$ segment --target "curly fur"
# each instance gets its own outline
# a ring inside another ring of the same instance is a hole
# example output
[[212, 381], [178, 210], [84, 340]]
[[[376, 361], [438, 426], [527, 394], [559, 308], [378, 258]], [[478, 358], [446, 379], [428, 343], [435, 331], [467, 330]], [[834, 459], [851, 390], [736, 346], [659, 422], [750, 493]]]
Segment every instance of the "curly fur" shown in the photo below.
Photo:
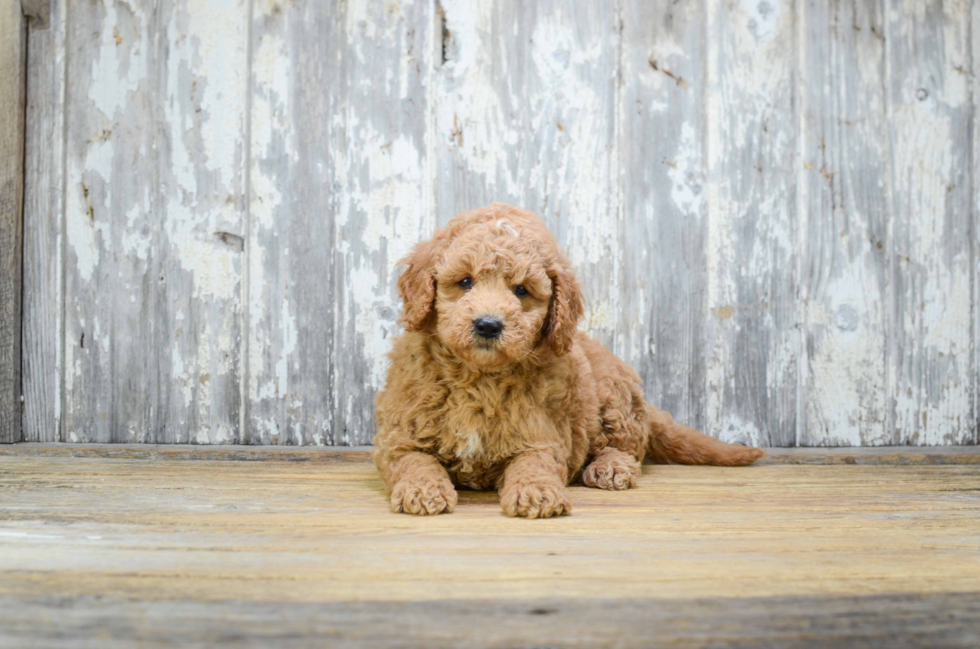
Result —
[[[634, 487], [643, 458], [649, 453], [656, 462], [736, 466], [751, 463], [763, 455], [761, 450], [726, 444], [673, 421], [670, 415], [645, 403], [638, 375], [625, 363], [576, 328], [583, 311], [581, 290], [567, 258], [540, 219], [532, 213], [501, 203], [460, 214], [402, 261], [407, 267], [398, 282], [406, 333], [395, 340], [385, 390], [377, 396], [374, 458], [390, 495], [392, 511], [424, 515], [452, 512], [457, 502], [456, 487], [499, 490], [503, 512], [509, 516], [546, 517], [572, 512], [566, 484], [580, 477], [587, 486], [615, 490]], [[488, 315], [504, 322], [502, 336], [490, 342], [473, 335], [473, 320]], [[529, 295], [517, 297], [514, 286], [524, 285]], [[471, 277], [472, 288], [460, 288], [459, 281]]]

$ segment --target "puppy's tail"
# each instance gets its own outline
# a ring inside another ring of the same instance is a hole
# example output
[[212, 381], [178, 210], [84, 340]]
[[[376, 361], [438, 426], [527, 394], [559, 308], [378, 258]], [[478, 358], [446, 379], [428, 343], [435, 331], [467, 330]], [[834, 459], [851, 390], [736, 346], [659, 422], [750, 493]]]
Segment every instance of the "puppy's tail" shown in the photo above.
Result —
[[648, 405], [647, 407], [650, 430], [649, 453], [654, 463], [671, 464], [729, 466], [739, 466], [751, 464], [766, 453], [762, 450], [723, 442], [684, 425], [675, 423], [670, 414]]

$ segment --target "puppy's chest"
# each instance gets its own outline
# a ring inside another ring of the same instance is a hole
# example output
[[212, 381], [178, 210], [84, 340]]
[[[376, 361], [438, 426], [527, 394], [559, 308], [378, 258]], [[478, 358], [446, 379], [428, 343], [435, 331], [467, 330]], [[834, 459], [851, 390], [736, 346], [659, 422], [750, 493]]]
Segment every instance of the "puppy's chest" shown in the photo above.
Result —
[[543, 406], [539, 404], [527, 390], [503, 389], [491, 384], [453, 390], [448, 397], [442, 419], [441, 452], [444, 461], [450, 469], [459, 474], [462, 482], [466, 482], [465, 475], [494, 473], [498, 465], [524, 450], [530, 444], [547, 436], [549, 430], [554, 428], [552, 418]]

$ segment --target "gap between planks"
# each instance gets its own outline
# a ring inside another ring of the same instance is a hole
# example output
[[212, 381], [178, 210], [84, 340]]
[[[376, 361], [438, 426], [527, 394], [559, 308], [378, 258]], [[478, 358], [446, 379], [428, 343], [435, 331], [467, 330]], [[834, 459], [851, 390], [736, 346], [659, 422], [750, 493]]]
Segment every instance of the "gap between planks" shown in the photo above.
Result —
[[[279, 461], [333, 463], [370, 462], [372, 446], [336, 447], [224, 446], [165, 444], [98, 444], [20, 443], [11, 445], [0, 445], [0, 456], [69, 457], [96, 457], [117, 459], [224, 461]], [[843, 464], [866, 465], [980, 465], [980, 446], [913, 447], [887, 446], [883, 447], [807, 448], [766, 448], [767, 455], [756, 464], [838, 465]]]

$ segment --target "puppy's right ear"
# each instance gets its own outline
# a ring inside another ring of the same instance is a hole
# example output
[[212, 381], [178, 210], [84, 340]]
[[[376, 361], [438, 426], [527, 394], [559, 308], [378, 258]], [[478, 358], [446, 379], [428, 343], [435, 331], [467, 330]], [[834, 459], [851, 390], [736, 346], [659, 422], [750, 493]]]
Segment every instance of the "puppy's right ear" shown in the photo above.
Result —
[[426, 328], [428, 321], [434, 310], [436, 283], [433, 271], [439, 246], [436, 240], [430, 240], [417, 245], [414, 251], [398, 263], [408, 266], [399, 278], [397, 283], [399, 294], [403, 302], [403, 313], [400, 319], [407, 331], [420, 331]]

